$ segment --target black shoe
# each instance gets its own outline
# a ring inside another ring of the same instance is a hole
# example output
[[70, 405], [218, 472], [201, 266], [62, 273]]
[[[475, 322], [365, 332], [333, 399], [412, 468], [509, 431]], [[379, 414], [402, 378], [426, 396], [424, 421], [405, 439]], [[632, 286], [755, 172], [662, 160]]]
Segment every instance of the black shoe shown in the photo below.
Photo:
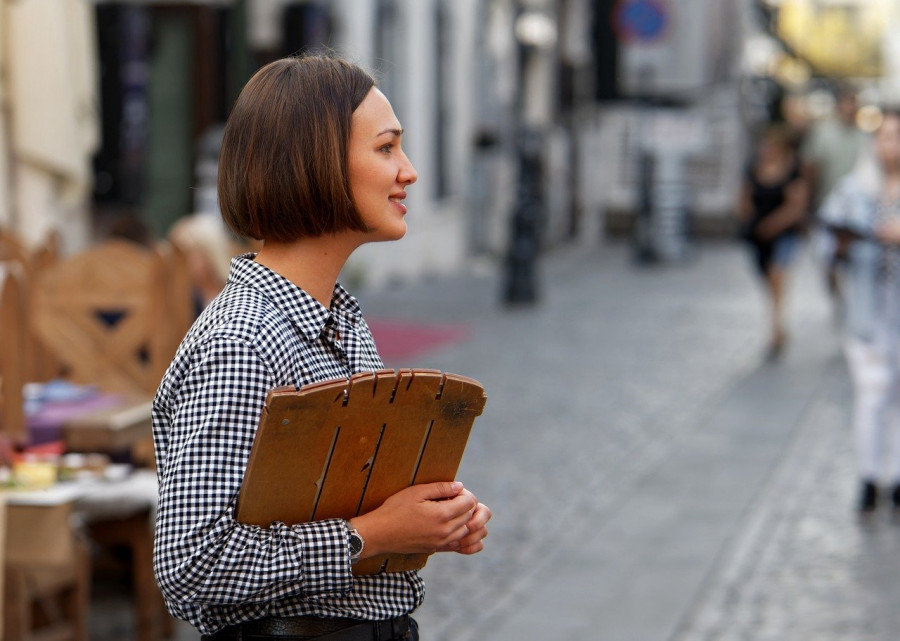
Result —
[[[859, 506], [860, 512], [865, 513], [873, 512], [877, 508], [878, 494], [877, 486], [872, 481], [864, 481], [862, 487]], [[900, 500], [900, 488], [896, 488], [892, 497], [895, 501], [894, 505], [899, 505], [896, 501]]]
[[892, 504], [895, 510], [900, 510], [900, 484], [898, 484], [893, 487], [891, 498]]

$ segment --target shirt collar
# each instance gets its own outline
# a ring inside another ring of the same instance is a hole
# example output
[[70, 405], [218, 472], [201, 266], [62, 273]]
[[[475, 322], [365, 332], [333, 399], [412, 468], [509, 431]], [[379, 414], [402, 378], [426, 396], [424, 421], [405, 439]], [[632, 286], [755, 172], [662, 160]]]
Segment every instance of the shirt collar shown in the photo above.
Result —
[[357, 300], [338, 283], [335, 284], [330, 309], [325, 307], [301, 288], [279, 274], [255, 261], [255, 254], [251, 253], [233, 257], [228, 282], [251, 287], [259, 291], [273, 302], [310, 342], [317, 339], [326, 325], [336, 316], [357, 324], [361, 318], [361, 309]]

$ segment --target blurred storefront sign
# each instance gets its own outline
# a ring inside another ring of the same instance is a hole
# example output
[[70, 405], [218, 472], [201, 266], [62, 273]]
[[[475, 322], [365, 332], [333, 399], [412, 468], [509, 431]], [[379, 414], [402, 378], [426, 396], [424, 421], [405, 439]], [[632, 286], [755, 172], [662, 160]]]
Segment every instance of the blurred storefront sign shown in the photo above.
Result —
[[611, 18], [614, 32], [619, 43], [618, 88], [622, 96], [674, 97], [690, 100], [710, 86], [724, 79], [730, 67], [738, 30], [737, 3], [733, 0], [622, 0], [614, 6]]
[[884, 67], [882, 46], [891, 11], [896, 3], [889, 0], [835, 0], [828, 2], [809, 0], [784, 0], [777, 4], [777, 16], [774, 28], [778, 37], [798, 56], [810, 64], [814, 71], [822, 75], [838, 77], [880, 77], [884, 72]]
[[613, 18], [613, 26], [620, 41], [627, 42], [655, 42], [662, 38], [666, 35], [670, 22], [670, 11], [666, 0], [620, 0], [614, 9]]

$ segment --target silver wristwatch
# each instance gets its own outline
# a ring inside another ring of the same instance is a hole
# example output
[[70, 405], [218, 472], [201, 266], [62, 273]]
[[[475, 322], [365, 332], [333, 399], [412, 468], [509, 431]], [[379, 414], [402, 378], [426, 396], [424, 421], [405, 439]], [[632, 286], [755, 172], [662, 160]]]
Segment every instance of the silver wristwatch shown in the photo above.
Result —
[[349, 544], [351, 564], [355, 564], [360, 560], [364, 547], [364, 541], [354, 526], [349, 521], [345, 521], [347, 527], [349, 532]]

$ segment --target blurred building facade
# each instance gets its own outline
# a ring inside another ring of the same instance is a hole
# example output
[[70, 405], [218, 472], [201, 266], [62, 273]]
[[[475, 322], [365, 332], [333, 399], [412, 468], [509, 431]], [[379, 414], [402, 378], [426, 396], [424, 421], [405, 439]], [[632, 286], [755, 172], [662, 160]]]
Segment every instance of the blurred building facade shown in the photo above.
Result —
[[[283, 55], [326, 46], [372, 69], [408, 132], [404, 143], [421, 176], [410, 194], [409, 235], [399, 247], [363, 247], [347, 267], [354, 279], [373, 284], [455, 270], [475, 256], [501, 257], [510, 243], [510, 219], [522, 187], [517, 177], [521, 122], [540, 132], [540, 245], [545, 249], [570, 243], [594, 243], [607, 233], [631, 230], [650, 194], [659, 209], [689, 216], [693, 233], [729, 232], [748, 128], [759, 115], [754, 109], [759, 79], [779, 43], [766, 17], [800, 0], [233, 0], [20, 0], [0, 2], [0, 103], [3, 107], [0, 224], [16, 228], [27, 241], [36, 244], [49, 229], [59, 229], [71, 250], [90, 241], [103, 221], [120, 216], [139, 217], [160, 237], [184, 214], [215, 210], [215, 156], [222, 125], [241, 85], [258, 66]], [[883, 3], [883, 87], [900, 86], [900, 52], [890, 35], [900, 23], [891, 3]], [[50, 85], [69, 87], [66, 94], [47, 100]], [[647, 186], [647, 166], [660, 184]], [[797, 30], [795, 13], [784, 33]]]

